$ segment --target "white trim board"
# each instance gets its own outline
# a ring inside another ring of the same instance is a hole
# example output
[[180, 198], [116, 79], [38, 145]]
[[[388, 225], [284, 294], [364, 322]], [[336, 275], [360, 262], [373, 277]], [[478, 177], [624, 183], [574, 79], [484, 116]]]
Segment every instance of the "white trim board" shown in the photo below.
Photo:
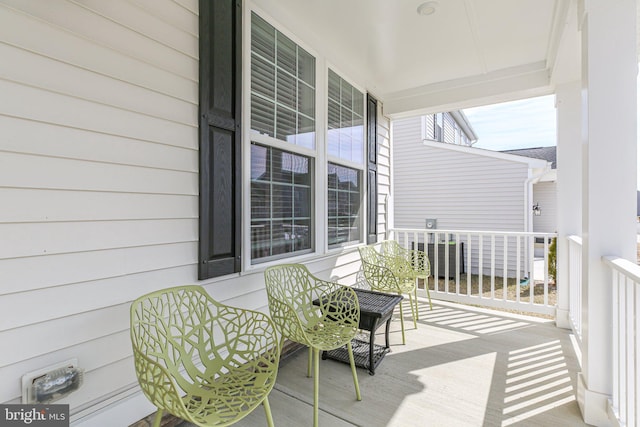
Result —
[[530, 168], [539, 169], [543, 169], [550, 165], [550, 163], [544, 160], [531, 158], [484, 149], [479, 148], [453, 144], [444, 143], [426, 139], [421, 142], [426, 146], [433, 148], [455, 151], [475, 155], [493, 158], [520, 163], [527, 164]]

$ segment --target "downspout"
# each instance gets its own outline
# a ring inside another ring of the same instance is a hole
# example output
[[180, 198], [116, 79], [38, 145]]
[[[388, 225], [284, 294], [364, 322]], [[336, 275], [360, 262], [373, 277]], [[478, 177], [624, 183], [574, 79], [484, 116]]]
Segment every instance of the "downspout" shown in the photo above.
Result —
[[[531, 176], [531, 168], [528, 168], [528, 172], [529, 178], [526, 179], [524, 183], [524, 224], [525, 232], [533, 231], [533, 217], [532, 213], [533, 199], [533, 184], [537, 183], [544, 176], [552, 172], [551, 163], [548, 162], [545, 168], [541, 173]], [[529, 244], [525, 246], [525, 259], [529, 260], [529, 252], [533, 253], [534, 249], [534, 242], [532, 239]], [[526, 274], [532, 279], [531, 265], [528, 262]]]

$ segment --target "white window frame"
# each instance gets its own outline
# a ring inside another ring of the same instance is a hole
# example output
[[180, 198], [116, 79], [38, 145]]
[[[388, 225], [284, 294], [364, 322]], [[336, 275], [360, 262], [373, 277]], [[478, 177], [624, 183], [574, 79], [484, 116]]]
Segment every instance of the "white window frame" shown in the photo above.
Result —
[[[325, 202], [326, 208], [324, 214], [326, 249], [328, 252], [339, 251], [365, 242], [366, 238], [366, 196], [368, 189], [366, 186], [366, 180], [367, 166], [366, 162], [367, 156], [367, 116], [366, 112], [367, 104], [367, 91], [350, 79], [336, 67], [328, 62], [325, 68], [324, 106], [325, 120], [323, 124], [327, 133], [323, 145], [326, 155], [326, 161], [324, 165], [325, 183]], [[328, 94], [329, 70], [331, 70], [355, 89], [359, 91], [363, 94], [363, 130], [362, 155], [360, 163], [340, 158], [336, 156], [332, 156], [328, 154], [328, 106], [329, 98]], [[359, 220], [360, 234], [360, 239], [357, 241], [351, 241], [329, 247], [328, 236], [328, 165], [329, 163], [357, 170], [359, 171], [359, 186], [361, 190], [360, 197], [360, 216]]]
[[[248, 1], [243, 4], [243, 48], [242, 59], [243, 63], [242, 80], [243, 87], [242, 126], [243, 133], [242, 160], [243, 168], [242, 177], [243, 183], [242, 206], [242, 265], [241, 274], [260, 271], [271, 265], [286, 262], [305, 262], [328, 255], [334, 255], [364, 242], [366, 238], [366, 195], [368, 190], [366, 180], [366, 114], [364, 115], [363, 148], [361, 164], [337, 158], [328, 158], [327, 130], [328, 86], [329, 68], [363, 94], [363, 111], [366, 113], [366, 89], [357, 84], [337, 67], [328, 63], [327, 59], [276, 20], [266, 11]], [[316, 58], [315, 102], [316, 136], [315, 148], [311, 149], [282, 141], [265, 135], [258, 134], [251, 132], [251, 13], [256, 14]], [[251, 142], [310, 157], [313, 163], [312, 192], [312, 210], [314, 217], [312, 223], [312, 252], [296, 254], [272, 260], [253, 262], [251, 261]], [[328, 210], [328, 162], [360, 170], [361, 205], [360, 220], [361, 237], [359, 242], [349, 242], [342, 246], [328, 249], [328, 239], [327, 218]]]

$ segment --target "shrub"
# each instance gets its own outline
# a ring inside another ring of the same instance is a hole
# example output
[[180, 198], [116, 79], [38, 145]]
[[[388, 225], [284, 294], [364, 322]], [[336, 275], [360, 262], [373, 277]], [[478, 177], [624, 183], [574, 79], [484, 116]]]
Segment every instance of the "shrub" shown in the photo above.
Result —
[[549, 265], [548, 267], [550, 279], [552, 279], [555, 283], [556, 277], [556, 258], [557, 260], [556, 251], [556, 242], [557, 238], [553, 238], [549, 247], [549, 253], [548, 257]]

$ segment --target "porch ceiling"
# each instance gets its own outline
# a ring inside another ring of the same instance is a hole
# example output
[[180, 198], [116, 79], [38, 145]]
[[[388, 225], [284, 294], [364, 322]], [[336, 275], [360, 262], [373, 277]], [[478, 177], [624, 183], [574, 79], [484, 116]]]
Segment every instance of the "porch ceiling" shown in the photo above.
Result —
[[285, 25], [313, 50], [328, 58], [333, 66], [347, 75], [356, 76], [367, 84], [367, 89], [385, 101], [385, 113], [397, 117], [450, 107], [461, 108], [552, 92], [552, 75], [561, 73], [579, 76], [576, 66], [577, 52], [567, 57], [572, 66], [557, 67], [556, 58], [564, 43], [577, 43], [577, 38], [567, 41], [563, 35], [577, 15], [568, 0], [541, 1], [537, 0], [454, 0], [438, 1], [435, 14], [420, 16], [416, 10], [425, 0], [255, 0], [256, 5]]

